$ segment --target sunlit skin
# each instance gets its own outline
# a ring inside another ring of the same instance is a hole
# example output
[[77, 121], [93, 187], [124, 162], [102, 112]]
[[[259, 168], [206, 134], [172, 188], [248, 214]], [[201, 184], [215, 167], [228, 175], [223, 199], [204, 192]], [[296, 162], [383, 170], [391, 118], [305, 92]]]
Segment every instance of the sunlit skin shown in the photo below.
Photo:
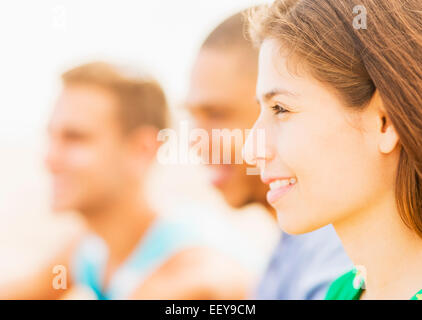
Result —
[[[46, 157], [46, 165], [52, 177], [52, 206], [54, 210], [60, 212], [68, 210], [76, 211], [83, 216], [89, 227], [106, 241], [110, 249], [110, 258], [105, 275], [106, 282], [111, 276], [113, 271], [131, 251], [155, 217], [155, 213], [149, 208], [143, 196], [143, 180], [159, 146], [155, 138], [157, 130], [147, 127], [126, 133], [117, 120], [117, 100], [113, 94], [94, 85], [72, 84], [64, 87], [58, 98], [48, 126], [49, 140], [49, 147]], [[121, 230], [125, 230], [125, 236], [121, 236]]]
[[[198, 55], [192, 72], [189, 91], [186, 101], [186, 105], [194, 120], [195, 127], [206, 129], [210, 138], [210, 156], [212, 151], [212, 129], [240, 129], [244, 133], [244, 129], [250, 129], [260, 110], [255, 99], [255, 92], [257, 69], [257, 55], [245, 55], [241, 48], [225, 49], [203, 48]], [[254, 202], [259, 202], [266, 205], [265, 196], [268, 187], [262, 184], [258, 175], [246, 175], [248, 165], [242, 161], [242, 164], [235, 164], [235, 154], [240, 160], [243, 144], [235, 144], [233, 138], [231, 149], [221, 150], [221, 159], [219, 163], [223, 163], [223, 152], [231, 153], [231, 164], [209, 164], [210, 181], [222, 194], [227, 203], [233, 207], [238, 208]], [[246, 139], [245, 133], [242, 139]]]
[[116, 198], [139, 192], [141, 174], [145, 174], [147, 163], [152, 161], [153, 154], [146, 154], [143, 158], [136, 153], [135, 144], [135, 137], [130, 138], [124, 134], [116, 119], [115, 97], [110, 93], [97, 87], [82, 85], [73, 85], [65, 88], [59, 97], [49, 124], [50, 145], [46, 160], [47, 166], [52, 175], [53, 183], [53, 207], [56, 211], [75, 210], [86, 213], [102, 210], [96, 206], [108, 207], [110, 203], [117, 202]]
[[[295, 182], [281, 191], [277, 190], [267, 196], [277, 213], [279, 224], [284, 231], [294, 234], [308, 233], [332, 222], [354, 264], [363, 265], [367, 271], [367, 288], [361, 298], [395, 298], [408, 299], [420, 289], [420, 281], [415, 285], [415, 279], [422, 280], [420, 276], [422, 246], [421, 241], [401, 220], [395, 202], [394, 186], [400, 150], [398, 135], [385, 111], [383, 103], [377, 91], [367, 106], [358, 112], [346, 106], [334, 90], [316, 80], [301, 66], [294, 72], [289, 69], [280, 44], [275, 40], [266, 39], [260, 49], [258, 82], [256, 90], [261, 112], [245, 145], [245, 157], [260, 167], [262, 180], [267, 184], [282, 177], [293, 178]], [[259, 155], [251, 142], [258, 129], [265, 130], [265, 155]], [[395, 261], [394, 266], [385, 261]]]
[[[74, 210], [81, 214], [91, 230], [105, 241], [109, 252], [108, 260], [101, 281], [105, 290], [114, 273], [133, 251], [158, 215], [149, 206], [144, 193], [144, 181], [160, 145], [157, 139], [158, 129], [148, 126], [140, 126], [127, 133], [119, 119], [117, 99], [112, 93], [96, 86], [80, 83], [65, 86], [59, 96], [49, 123], [48, 131], [50, 144], [46, 158], [46, 164], [53, 181], [53, 193], [52, 206], [55, 211]], [[132, 299], [238, 299], [243, 298], [247, 289], [248, 276], [237, 264], [215, 250], [195, 246], [181, 251], [171, 257], [141, 282], [127, 298]], [[51, 267], [38, 273], [31, 281], [22, 285], [23, 290], [16, 290], [15, 296], [21, 298], [58, 298], [63, 292], [44, 285], [51, 283]], [[80, 239], [76, 239], [74, 243], [59, 254], [51, 265], [59, 264], [68, 266]], [[73, 279], [68, 278], [68, 288], [74, 286]], [[40, 288], [35, 294], [27, 288]]]
[[255, 130], [259, 128], [264, 129], [266, 134], [266, 149], [265, 164], [262, 168], [261, 175], [263, 181], [267, 182], [282, 177], [294, 177], [297, 181], [288, 192], [271, 203], [277, 211], [281, 228], [290, 233], [302, 233], [311, 231], [333, 222], [344, 219], [375, 206], [392, 193], [399, 153], [399, 147], [388, 155], [379, 151], [379, 144], [382, 137], [378, 130], [381, 125], [376, 108], [367, 108], [360, 113], [346, 108], [338, 97], [330, 90], [310, 77], [295, 75], [286, 68], [286, 60], [279, 54], [279, 45], [274, 41], [264, 41], [260, 52], [257, 88], [257, 98], [261, 105], [261, 112], [254, 126]]

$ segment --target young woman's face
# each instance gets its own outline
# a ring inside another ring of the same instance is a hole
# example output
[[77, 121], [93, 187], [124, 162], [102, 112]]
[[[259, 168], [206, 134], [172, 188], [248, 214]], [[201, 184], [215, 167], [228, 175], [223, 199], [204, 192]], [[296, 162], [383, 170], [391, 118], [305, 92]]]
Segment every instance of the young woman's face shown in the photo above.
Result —
[[[378, 123], [376, 110], [368, 107], [360, 111], [345, 107], [333, 91], [311, 77], [293, 75], [286, 69], [286, 60], [281, 56], [278, 43], [274, 40], [266, 40], [261, 47], [257, 88], [257, 98], [261, 106], [261, 111], [245, 147], [245, 159], [258, 160], [263, 182], [270, 184], [271, 189], [267, 195], [267, 200], [276, 209], [280, 225], [283, 230], [292, 234], [312, 231], [327, 224], [334, 223], [366, 209], [373, 205], [393, 186], [394, 178], [391, 167], [383, 157], [378, 147]], [[257, 137], [257, 130], [265, 130], [265, 156], [257, 155], [252, 137]]]

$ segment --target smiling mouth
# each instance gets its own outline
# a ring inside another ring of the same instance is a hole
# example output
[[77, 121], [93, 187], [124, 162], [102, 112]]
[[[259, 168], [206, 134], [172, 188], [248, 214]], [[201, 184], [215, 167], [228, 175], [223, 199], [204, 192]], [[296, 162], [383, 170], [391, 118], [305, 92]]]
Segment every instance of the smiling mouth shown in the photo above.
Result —
[[280, 179], [275, 180], [270, 183], [269, 184], [270, 189], [267, 194], [267, 200], [270, 204], [274, 204], [276, 202], [289, 191], [297, 184], [297, 179], [293, 177], [290, 178]]
[[297, 179], [293, 177], [294, 178], [283, 179], [279, 179], [274, 181], [269, 184], [270, 190], [273, 190], [278, 189], [281, 187], [285, 187], [289, 185], [294, 185], [297, 181]]

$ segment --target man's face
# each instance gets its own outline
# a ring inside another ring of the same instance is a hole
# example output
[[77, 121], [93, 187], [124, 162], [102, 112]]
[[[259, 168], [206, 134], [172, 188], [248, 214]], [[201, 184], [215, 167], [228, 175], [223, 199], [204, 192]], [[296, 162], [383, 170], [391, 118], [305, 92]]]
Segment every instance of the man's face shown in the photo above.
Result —
[[116, 109], [114, 96], [108, 92], [97, 87], [86, 85], [71, 85], [64, 88], [58, 99], [49, 124], [49, 149], [46, 159], [47, 167], [53, 178], [53, 209], [57, 211], [66, 210], [88, 211], [106, 205], [120, 194], [124, 193], [131, 180], [131, 176], [127, 164], [127, 153], [125, 149], [125, 142], [116, 118]]
[[[244, 56], [241, 50], [233, 50], [203, 49], [200, 53], [193, 69], [189, 91], [186, 103], [197, 127], [207, 130], [210, 139], [209, 162], [212, 158], [212, 129], [240, 129], [243, 134], [243, 142], [246, 138], [245, 129], [250, 129], [259, 114], [259, 107], [255, 99], [255, 91], [257, 72], [257, 59], [253, 56]], [[235, 143], [233, 138], [229, 147], [221, 138], [220, 143], [220, 164], [209, 164], [210, 179], [213, 185], [221, 191], [228, 204], [234, 207], [239, 208], [251, 202], [265, 202], [266, 187], [260, 181], [259, 176], [246, 174], [247, 166], [242, 160], [242, 164], [235, 164], [235, 155], [241, 156], [242, 143]], [[229, 153], [231, 157], [231, 164], [223, 164], [223, 153]]]

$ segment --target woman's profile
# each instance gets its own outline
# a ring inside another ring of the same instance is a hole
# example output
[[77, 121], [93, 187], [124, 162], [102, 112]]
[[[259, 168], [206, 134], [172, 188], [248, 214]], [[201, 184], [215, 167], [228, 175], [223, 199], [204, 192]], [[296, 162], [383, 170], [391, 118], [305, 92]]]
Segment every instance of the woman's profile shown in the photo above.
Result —
[[[356, 268], [335, 281], [328, 290], [327, 299], [422, 299], [422, 53], [422, 1], [415, 0], [277, 0], [272, 5], [253, 10], [249, 14], [249, 27], [252, 38], [260, 47], [259, 70], [257, 85], [257, 98], [261, 106], [261, 111], [245, 147], [245, 159], [260, 166], [262, 180], [271, 186], [266, 198], [277, 211], [280, 226], [284, 231], [294, 234], [309, 232], [332, 223]], [[258, 130], [265, 130], [265, 155], [258, 155], [252, 141]], [[365, 28], [358, 28], [356, 21], [357, 12], [365, 13]]]

